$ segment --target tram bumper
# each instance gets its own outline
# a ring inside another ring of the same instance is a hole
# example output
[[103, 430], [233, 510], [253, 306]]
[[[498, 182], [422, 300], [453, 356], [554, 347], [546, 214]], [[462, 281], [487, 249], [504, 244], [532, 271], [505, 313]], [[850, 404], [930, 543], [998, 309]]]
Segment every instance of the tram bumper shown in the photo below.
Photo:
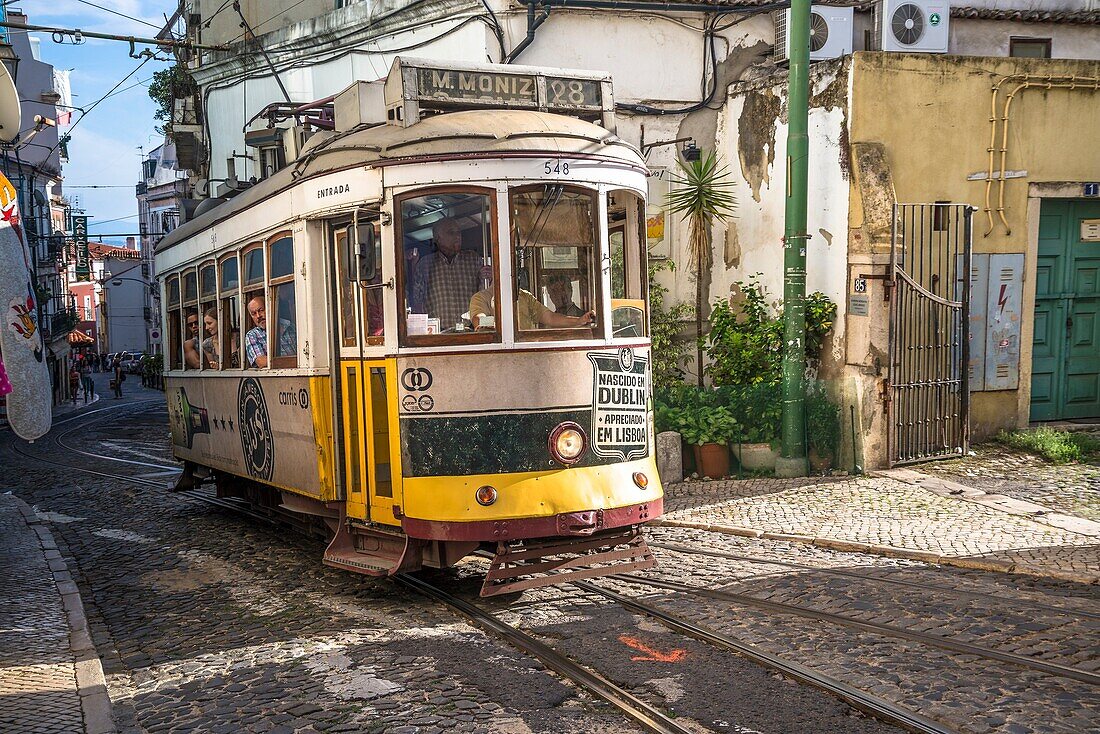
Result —
[[633, 526], [599, 533], [588, 531], [586, 538], [562, 537], [512, 543], [500, 542], [492, 559], [480, 593], [484, 597], [515, 592], [573, 581], [656, 567], [656, 561], [638, 526]]

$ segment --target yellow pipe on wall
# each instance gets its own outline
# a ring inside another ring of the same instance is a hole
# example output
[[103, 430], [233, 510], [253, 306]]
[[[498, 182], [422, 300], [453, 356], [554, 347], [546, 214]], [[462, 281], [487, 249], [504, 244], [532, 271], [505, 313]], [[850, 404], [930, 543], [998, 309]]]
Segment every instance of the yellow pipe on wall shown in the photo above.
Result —
[[1048, 90], [1059, 89], [1095, 91], [1100, 90], [1100, 77], [1059, 77], [1049, 76], [1043, 81], [1032, 81], [1029, 75], [1013, 75], [1002, 78], [993, 86], [991, 120], [993, 124], [990, 147], [990, 161], [986, 184], [986, 211], [989, 227], [984, 236], [989, 236], [994, 229], [990, 198], [993, 170], [993, 155], [996, 132], [996, 101], [1001, 84], [1016, 79], [1024, 79], [1006, 97], [1001, 118], [1002, 122], [1000, 169], [998, 176], [998, 203], [997, 214], [1005, 229], [1006, 235], [1011, 235], [1011, 228], [1005, 215], [1004, 195], [1005, 191], [1008, 134], [1011, 104], [1016, 95], [1026, 89], [1037, 87]]

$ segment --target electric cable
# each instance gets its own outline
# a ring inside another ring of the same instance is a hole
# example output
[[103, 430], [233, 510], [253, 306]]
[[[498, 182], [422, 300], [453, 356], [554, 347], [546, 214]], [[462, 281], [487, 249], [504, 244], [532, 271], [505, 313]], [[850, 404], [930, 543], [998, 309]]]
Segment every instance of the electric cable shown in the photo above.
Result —
[[[93, 109], [106, 99], [125, 82], [139, 71], [146, 63], [154, 57], [147, 56], [131, 71], [102, 96], [86, 108], [84, 112], [68, 129], [67, 134], [71, 134], [74, 129], [88, 116]], [[60, 144], [61, 140], [59, 139], [46, 155], [47, 160]]]
[[149, 22], [103, 6], [99, 5], [88, 0], [76, 0], [78, 2], [104, 11], [145, 25], [157, 29], [159, 32], [163, 28]]
[[[279, 16], [289, 12], [307, 0], [297, 0], [299, 1], [285, 9], [269, 17], [254, 26], [255, 28], [259, 28]], [[247, 28], [245, 33], [240, 34], [229, 41], [224, 45], [231, 45], [244, 37], [247, 33], [251, 33], [255, 39], [256, 35], [252, 28]], [[240, 3], [234, 2], [235, 6]]]

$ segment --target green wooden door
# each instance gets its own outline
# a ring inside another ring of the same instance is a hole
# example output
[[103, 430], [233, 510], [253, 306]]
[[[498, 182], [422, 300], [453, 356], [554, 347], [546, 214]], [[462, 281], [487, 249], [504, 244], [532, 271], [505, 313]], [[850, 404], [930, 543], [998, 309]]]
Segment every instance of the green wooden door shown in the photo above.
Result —
[[1100, 241], [1086, 231], [1089, 221], [1100, 223], [1100, 201], [1061, 200], [1043, 202], [1040, 218], [1036, 284], [1035, 325], [1033, 347], [1031, 419], [1036, 421], [1075, 418], [1100, 417]]

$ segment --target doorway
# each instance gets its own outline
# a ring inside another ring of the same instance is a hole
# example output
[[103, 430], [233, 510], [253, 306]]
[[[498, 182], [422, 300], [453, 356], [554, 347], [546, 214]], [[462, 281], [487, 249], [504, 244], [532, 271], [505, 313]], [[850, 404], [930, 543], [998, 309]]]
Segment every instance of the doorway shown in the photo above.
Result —
[[1100, 200], [1055, 200], [1043, 200], [1041, 205], [1037, 254], [1030, 420], [1043, 421], [1100, 417]]

